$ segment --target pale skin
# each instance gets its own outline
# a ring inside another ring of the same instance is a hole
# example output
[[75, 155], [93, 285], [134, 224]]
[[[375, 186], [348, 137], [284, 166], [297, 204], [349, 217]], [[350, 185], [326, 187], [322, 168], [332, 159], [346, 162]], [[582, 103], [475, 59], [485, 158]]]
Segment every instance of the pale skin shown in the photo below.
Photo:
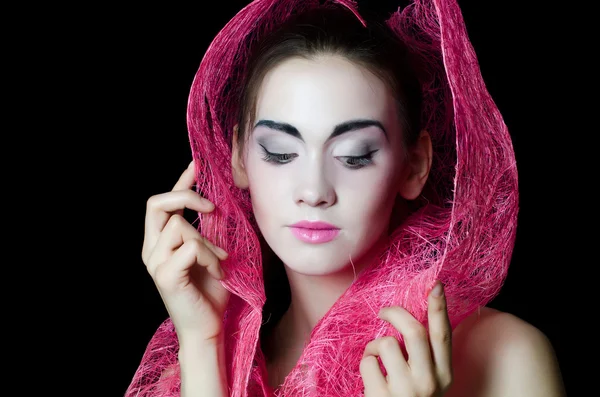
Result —
[[[286, 134], [271, 122], [248, 130], [248, 138], [242, 151], [234, 138], [232, 164], [236, 186], [251, 191], [253, 209], [261, 231], [270, 247], [284, 262], [292, 293], [292, 304], [276, 327], [266, 352], [270, 385], [277, 387], [296, 364], [312, 328], [352, 282], [356, 273], [368, 265], [387, 241], [387, 230], [396, 196], [409, 201], [419, 195], [428, 177], [432, 158], [430, 136], [423, 130], [416, 144], [408, 150], [404, 150], [394, 101], [385, 84], [370, 72], [340, 57], [324, 56], [317, 59], [290, 59], [277, 66], [267, 74], [258, 94], [256, 120], [273, 121], [295, 127], [301, 137]], [[539, 330], [512, 315], [485, 308], [464, 321], [452, 332], [448, 319], [442, 285], [433, 289], [428, 298], [429, 332], [407, 311], [400, 307], [384, 308], [378, 315], [404, 335], [408, 356], [404, 357], [397, 341], [391, 337], [377, 338], [366, 345], [360, 369], [367, 397], [466, 396], [565, 396], [556, 358], [548, 340]], [[152, 197], [148, 202], [143, 258], [173, 321], [181, 343], [182, 396], [227, 396], [222, 346], [222, 316], [230, 294], [221, 285], [220, 261], [228, 255], [202, 237], [181, 215], [184, 207], [203, 213], [211, 212], [215, 206], [192, 191], [195, 175], [193, 167], [188, 167], [170, 192]], [[331, 222], [341, 229], [339, 237], [325, 245], [308, 244], [293, 238], [287, 228], [291, 223], [306, 219]], [[335, 126], [355, 120], [376, 120], [379, 124], [363, 124], [355, 129], [330, 138]], [[383, 377], [376, 360], [378, 355], [389, 374]], [[375, 151], [368, 159], [364, 154]]]

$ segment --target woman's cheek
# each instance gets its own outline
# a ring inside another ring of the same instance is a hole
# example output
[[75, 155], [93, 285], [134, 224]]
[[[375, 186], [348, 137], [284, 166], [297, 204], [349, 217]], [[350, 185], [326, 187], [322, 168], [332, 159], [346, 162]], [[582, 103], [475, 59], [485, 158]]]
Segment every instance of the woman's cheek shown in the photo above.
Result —
[[[274, 210], [285, 203], [286, 194], [291, 188], [289, 185], [293, 179], [284, 169], [285, 166], [278, 166], [266, 163], [265, 161], [260, 160], [263, 164], [257, 163], [253, 164], [248, 168], [249, 186], [253, 203], [257, 207]], [[291, 200], [291, 196], [287, 194], [287, 201]]]

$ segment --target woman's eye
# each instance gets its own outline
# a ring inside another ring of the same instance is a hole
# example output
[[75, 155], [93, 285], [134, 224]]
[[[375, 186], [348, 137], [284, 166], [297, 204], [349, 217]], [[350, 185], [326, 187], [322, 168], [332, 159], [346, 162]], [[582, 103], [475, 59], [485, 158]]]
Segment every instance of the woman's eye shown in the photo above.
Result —
[[374, 150], [362, 156], [337, 156], [336, 158], [341, 161], [344, 166], [351, 169], [359, 169], [364, 167], [372, 163], [372, 158], [374, 153], [379, 150]]
[[291, 162], [292, 159], [298, 156], [296, 153], [273, 153], [268, 151], [264, 146], [260, 145], [263, 150], [263, 156], [262, 158], [264, 161], [276, 164], [285, 164]]

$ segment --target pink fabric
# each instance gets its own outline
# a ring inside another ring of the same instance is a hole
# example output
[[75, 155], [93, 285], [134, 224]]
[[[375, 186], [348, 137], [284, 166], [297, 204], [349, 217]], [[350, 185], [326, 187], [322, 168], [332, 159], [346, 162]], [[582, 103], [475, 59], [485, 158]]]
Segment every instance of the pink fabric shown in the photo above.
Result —
[[[442, 204], [431, 203], [420, 208], [392, 236], [392, 243], [379, 263], [363, 272], [316, 326], [296, 368], [289, 374], [280, 390], [272, 391], [267, 385], [264, 359], [259, 347], [259, 330], [262, 319], [261, 310], [265, 300], [260, 249], [247, 192], [234, 188], [230, 166], [232, 133], [238, 107], [234, 89], [241, 80], [249, 43], [262, 37], [295, 12], [317, 7], [345, 7], [361, 17], [353, 1], [288, 0], [256, 0], [245, 7], [220, 31], [206, 52], [191, 88], [188, 109], [189, 138], [199, 177], [198, 190], [217, 205], [215, 212], [200, 218], [200, 231], [231, 254], [223, 265], [229, 276], [223, 284], [233, 293], [224, 320], [228, 377], [231, 396], [362, 396], [364, 391], [358, 365], [365, 345], [379, 336], [390, 335], [403, 339], [391, 325], [377, 318], [379, 307], [401, 305], [426, 326], [426, 295], [434, 280], [439, 279], [444, 283], [453, 327], [479, 307], [483, 306], [496, 296], [505, 280], [514, 244], [518, 206], [517, 172], [511, 139], [501, 115], [485, 87], [474, 51], [468, 38], [460, 10], [455, 0], [417, 0], [390, 16], [388, 23], [408, 44], [415, 56], [424, 59], [428, 69], [422, 82], [424, 94], [424, 124], [432, 136], [435, 156], [429, 184]], [[172, 324], [168, 318], [150, 341], [126, 396], [179, 396], [178, 341]]]

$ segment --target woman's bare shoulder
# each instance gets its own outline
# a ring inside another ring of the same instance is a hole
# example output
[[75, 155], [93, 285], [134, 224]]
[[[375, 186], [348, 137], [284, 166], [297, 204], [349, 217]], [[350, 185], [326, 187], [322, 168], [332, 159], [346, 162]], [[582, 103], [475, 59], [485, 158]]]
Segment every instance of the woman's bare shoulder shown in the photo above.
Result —
[[479, 396], [484, 397], [507, 396], [542, 396], [549, 397], [565, 395], [559, 367], [552, 344], [543, 332], [531, 324], [512, 314], [485, 307], [463, 321], [453, 332], [453, 355], [454, 383], [448, 396]]

